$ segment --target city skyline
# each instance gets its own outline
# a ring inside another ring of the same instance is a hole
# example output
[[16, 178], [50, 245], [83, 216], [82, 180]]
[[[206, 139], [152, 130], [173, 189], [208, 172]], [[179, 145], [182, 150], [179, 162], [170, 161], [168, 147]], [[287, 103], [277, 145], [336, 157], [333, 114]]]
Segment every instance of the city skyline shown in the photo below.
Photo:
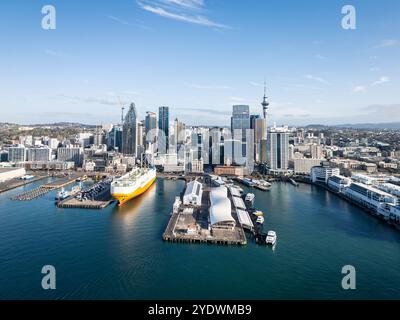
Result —
[[52, 1], [57, 13], [57, 30], [44, 30], [40, 27], [42, 2], [35, 1], [22, 5], [16, 11], [14, 4], [4, 2], [0, 22], [3, 32], [0, 37], [9, 49], [0, 52], [0, 66], [3, 71], [0, 76], [2, 121], [29, 124], [66, 121], [92, 124], [105, 123], [118, 123], [120, 116], [120, 99], [126, 106], [135, 101], [139, 118], [144, 118], [146, 111], [157, 112], [159, 106], [168, 105], [171, 111], [170, 119], [178, 118], [189, 125], [228, 125], [233, 105], [249, 105], [251, 114], [262, 114], [263, 83], [265, 78], [267, 85], [267, 95], [270, 99], [269, 122], [288, 125], [327, 124], [400, 121], [400, 101], [395, 97], [400, 71], [397, 61], [400, 48], [398, 15], [400, 4], [396, 1], [375, 2], [353, 1], [352, 5], [357, 9], [357, 30], [345, 30], [341, 28], [342, 1], [297, 3], [293, 1], [278, 2], [238, 1], [231, 3], [201, 0], [172, 1], [168, 0], [143, 0], [112, 3], [98, 3], [95, 10], [87, 3]]

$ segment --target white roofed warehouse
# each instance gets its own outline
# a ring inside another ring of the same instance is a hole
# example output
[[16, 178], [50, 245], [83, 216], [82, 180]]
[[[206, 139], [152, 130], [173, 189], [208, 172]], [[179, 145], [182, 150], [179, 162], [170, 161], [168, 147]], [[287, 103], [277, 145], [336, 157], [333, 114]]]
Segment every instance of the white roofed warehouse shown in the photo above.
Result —
[[183, 197], [183, 204], [186, 205], [201, 206], [203, 190], [202, 189], [202, 185], [200, 182], [196, 181], [192, 181], [187, 184], [187, 187], [185, 193]]
[[210, 216], [210, 224], [213, 229], [229, 229], [233, 230], [236, 226], [236, 222], [231, 214], [232, 209], [231, 202], [228, 198], [227, 188], [223, 186], [216, 188], [212, 188], [210, 192], [210, 210], [209, 208]]

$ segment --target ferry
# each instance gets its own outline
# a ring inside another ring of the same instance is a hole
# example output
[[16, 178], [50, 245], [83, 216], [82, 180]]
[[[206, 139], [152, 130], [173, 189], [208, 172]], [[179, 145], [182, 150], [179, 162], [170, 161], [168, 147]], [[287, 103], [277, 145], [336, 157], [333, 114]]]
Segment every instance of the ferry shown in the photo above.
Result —
[[121, 206], [128, 201], [137, 197], [147, 191], [156, 179], [156, 168], [134, 168], [134, 169], [121, 177], [114, 180], [111, 184], [111, 194], [114, 198], [118, 200], [118, 205]]
[[266, 238], [266, 244], [274, 245], [276, 243], [277, 237], [276, 232], [274, 231], [269, 231]]

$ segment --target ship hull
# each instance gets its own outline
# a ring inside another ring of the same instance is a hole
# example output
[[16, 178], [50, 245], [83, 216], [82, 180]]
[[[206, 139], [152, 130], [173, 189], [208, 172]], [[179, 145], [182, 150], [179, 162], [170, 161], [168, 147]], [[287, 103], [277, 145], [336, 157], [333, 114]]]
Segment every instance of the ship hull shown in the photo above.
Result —
[[152, 178], [144, 185], [131, 192], [127, 193], [113, 193], [112, 195], [117, 201], [118, 199], [118, 206], [122, 206], [123, 205], [127, 202], [141, 195], [147, 191], [155, 181], [156, 180], [156, 176]]

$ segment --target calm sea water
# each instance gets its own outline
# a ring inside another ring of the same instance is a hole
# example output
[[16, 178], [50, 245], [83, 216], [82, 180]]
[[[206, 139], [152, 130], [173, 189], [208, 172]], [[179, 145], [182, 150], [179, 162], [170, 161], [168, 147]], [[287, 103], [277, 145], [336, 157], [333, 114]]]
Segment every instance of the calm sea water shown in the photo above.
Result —
[[[230, 247], [165, 243], [160, 239], [168, 222], [170, 210], [175, 197], [183, 189], [183, 182], [158, 180], [146, 194], [121, 208], [113, 206], [101, 211], [74, 209], [59, 209], [54, 206], [54, 192], [32, 202], [20, 202], [8, 200], [10, 196], [22, 190], [22, 188], [0, 195], [0, 299], [228, 299], [373, 299], [400, 299], [400, 231], [395, 230], [324, 190], [308, 185], [297, 187], [284, 183], [274, 184], [270, 193], [252, 190], [256, 195], [256, 206], [266, 213], [266, 230], [275, 230], [278, 235], [278, 242], [274, 249], [256, 245], [251, 242], [245, 247]], [[355, 266], [357, 273], [357, 291], [344, 291], [341, 287], [341, 267], [349, 264]], [[41, 267], [49, 264], [55, 266], [57, 271], [57, 290], [46, 291], [41, 288]], [[37, 184], [32, 184], [24, 189], [34, 188]]]

